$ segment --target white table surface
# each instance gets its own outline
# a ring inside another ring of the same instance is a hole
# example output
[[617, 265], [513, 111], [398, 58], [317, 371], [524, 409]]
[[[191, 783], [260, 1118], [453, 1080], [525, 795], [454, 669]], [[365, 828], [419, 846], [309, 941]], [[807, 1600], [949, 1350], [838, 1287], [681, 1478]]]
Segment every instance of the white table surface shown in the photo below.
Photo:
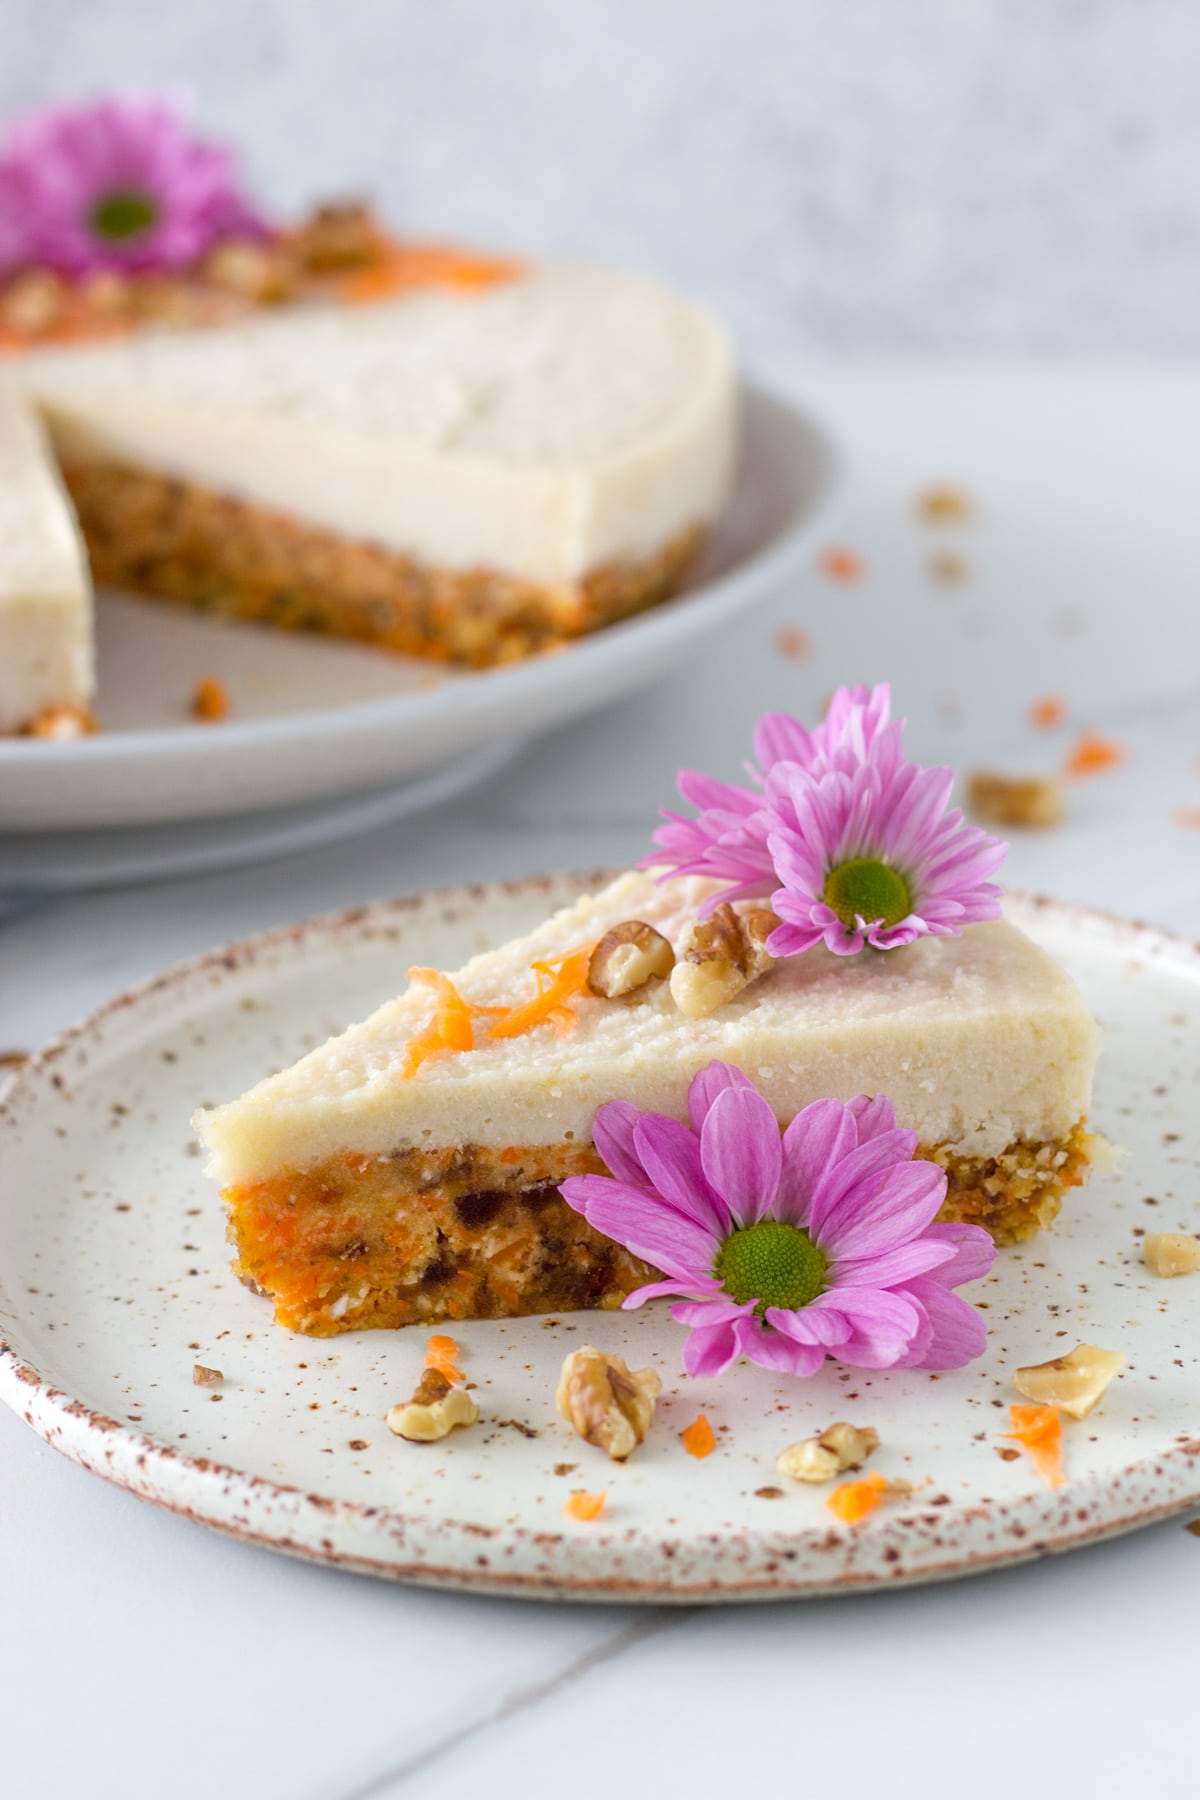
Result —
[[[909, 1796], [1195, 1795], [1200, 1543], [1178, 1520], [1103, 1547], [951, 1586], [832, 1602], [683, 1610], [543, 1605], [424, 1592], [337, 1574], [240, 1545], [141, 1504], [56, 1457], [13, 1416], [0, 1410], [0, 1794], [7, 1800], [88, 1796], [350, 1800], [350, 1796], [569, 1795], [837, 1791]], [[1123, 767], [1076, 786], [1065, 827], [1015, 844], [1008, 879], [1200, 934], [1200, 831], [1175, 822], [1172, 810], [1200, 803], [1200, 545], [1196, 530], [1200, 371], [940, 367], [791, 370], [788, 383], [828, 418], [850, 452], [846, 507], [828, 535], [865, 557], [864, 581], [838, 587], [817, 571], [681, 667], [660, 689], [542, 742], [493, 783], [433, 816], [281, 864], [179, 884], [78, 897], [0, 928], [0, 1048], [28, 1046], [135, 979], [222, 939], [380, 894], [545, 869], [625, 863], [640, 853], [681, 760], [734, 775], [757, 711], [783, 705], [811, 715], [835, 681], [890, 677], [922, 758], [1052, 769], [1081, 725], [1102, 727], [1127, 748]], [[969, 526], [935, 531], [914, 517], [913, 494], [936, 479], [964, 486], [979, 505]], [[1068, 700], [1072, 725], [1049, 736], [1026, 724], [1028, 702], [1051, 691]], [[952, 585], [930, 579], [927, 558], [944, 546], [968, 559], [968, 579]], [[807, 661], [780, 655], [776, 634], [800, 628], [813, 640]]]

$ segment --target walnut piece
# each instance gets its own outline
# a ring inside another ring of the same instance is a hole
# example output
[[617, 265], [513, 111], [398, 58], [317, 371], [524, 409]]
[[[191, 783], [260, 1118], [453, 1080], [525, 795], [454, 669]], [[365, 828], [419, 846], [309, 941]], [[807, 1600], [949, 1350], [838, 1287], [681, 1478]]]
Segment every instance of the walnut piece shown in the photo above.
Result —
[[631, 998], [642, 993], [653, 980], [666, 978], [674, 967], [675, 957], [669, 941], [650, 925], [638, 920], [628, 920], [616, 926], [604, 935], [596, 945], [589, 960], [587, 986], [592, 993], [604, 998]]
[[1126, 1358], [1123, 1353], [1105, 1350], [1092, 1345], [1080, 1344], [1068, 1354], [1041, 1364], [1023, 1367], [1014, 1371], [1013, 1382], [1018, 1392], [1036, 1404], [1054, 1405], [1073, 1419], [1081, 1419], [1087, 1416], [1099, 1402], [1117, 1373], [1125, 1366]]
[[85, 709], [72, 707], [48, 708], [37, 715], [23, 727], [21, 735], [41, 739], [63, 741], [73, 740], [92, 734], [96, 729], [94, 721]]
[[192, 1378], [194, 1386], [213, 1387], [223, 1384], [224, 1376], [221, 1370], [197, 1363], [193, 1367]]
[[1171, 1277], [1194, 1272], [1200, 1267], [1200, 1240], [1187, 1233], [1148, 1233], [1143, 1241], [1143, 1255], [1146, 1266], [1159, 1277]]
[[472, 1425], [479, 1419], [479, 1409], [471, 1394], [463, 1387], [453, 1385], [435, 1368], [426, 1368], [409, 1402], [392, 1406], [386, 1417], [387, 1428], [394, 1434], [413, 1442], [432, 1442], [446, 1437], [454, 1428]]
[[203, 264], [203, 278], [222, 290], [254, 304], [263, 304], [281, 301], [291, 297], [296, 287], [296, 270], [292, 257], [279, 246], [249, 241], [230, 240], [219, 245], [209, 253]]
[[556, 1395], [556, 1407], [561, 1417], [587, 1442], [605, 1451], [612, 1461], [624, 1462], [648, 1434], [662, 1380], [652, 1367], [631, 1371], [622, 1358], [586, 1345], [568, 1355], [563, 1364]]
[[0, 324], [22, 336], [34, 338], [49, 330], [57, 321], [65, 302], [66, 286], [54, 272], [43, 269], [30, 269], [16, 276], [4, 291], [0, 303]]
[[870, 1427], [858, 1427], [840, 1420], [830, 1426], [818, 1436], [790, 1446], [780, 1453], [776, 1465], [778, 1472], [792, 1480], [810, 1482], [825, 1482], [846, 1471], [857, 1469], [880, 1444], [878, 1433]]
[[1060, 782], [1051, 778], [1009, 777], [993, 772], [977, 771], [968, 776], [967, 807], [977, 817], [991, 823], [1013, 827], [1047, 828], [1059, 824], [1063, 816], [1063, 788]]
[[320, 204], [297, 231], [295, 241], [297, 252], [306, 269], [314, 273], [353, 269], [374, 263], [381, 256], [382, 244], [379, 228], [368, 206], [358, 200]]
[[765, 947], [767, 939], [780, 922], [770, 909], [758, 908], [739, 915], [728, 902], [717, 907], [709, 919], [693, 921], [685, 930], [670, 980], [671, 992], [679, 1011], [689, 1018], [703, 1018], [716, 1011], [772, 966], [772, 960]]

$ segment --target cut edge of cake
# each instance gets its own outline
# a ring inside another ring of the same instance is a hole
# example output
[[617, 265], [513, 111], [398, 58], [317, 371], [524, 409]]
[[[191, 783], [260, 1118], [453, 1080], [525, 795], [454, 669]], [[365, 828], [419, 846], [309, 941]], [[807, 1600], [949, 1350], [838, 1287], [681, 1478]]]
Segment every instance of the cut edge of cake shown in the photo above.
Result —
[[35, 731], [55, 718], [75, 718], [82, 728], [87, 723], [94, 687], [91, 584], [80, 529], [42, 425], [33, 408], [19, 396], [0, 389], [0, 733]]

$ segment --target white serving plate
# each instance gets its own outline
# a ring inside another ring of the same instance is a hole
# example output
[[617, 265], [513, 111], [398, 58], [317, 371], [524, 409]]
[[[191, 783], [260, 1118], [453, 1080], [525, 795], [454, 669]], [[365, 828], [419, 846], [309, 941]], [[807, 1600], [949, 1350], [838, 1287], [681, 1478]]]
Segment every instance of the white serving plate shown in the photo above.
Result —
[[[140, 826], [240, 815], [410, 782], [496, 743], [522, 739], [603, 705], [650, 682], [700, 640], [795, 572], [836, 485], [836, 456], [825, 432], [799, 408], [762, 387], [746, 385], [741, 463], [733, 499], [689, 588], [675, 600], [558, 651], [493, 671], [461, 672], [360, 647], [209, 620], [166, 605], [104, 595], [99, 606], [100, 734], [74, 743], [0, 739], [0, 834]], [[231, 691], [232, 714], [218, 725], [200, 725], [188, 717], [188, 699], [202, 674], [216, 675]], [[0, 835], [0, 879], [6, 840]]]
[[[398, 990], [413, 960], [445, 966], [531, 925], [584, 884], [562, 877], [402, 900], [268, 934], [168, 972], [67, 1033], [18, 1073], [0, 1115], [0, 1395], [58, 1450], [138, 1495], [253, 1542], [394, 1579], [548, 1597], [729, 1600], [857, 1591], [974, 1572], [1122, 1532], [1200, 1501], [1200, 1277], [1159, 1282], [1140, 1263], [1137, 1228], [1196, 1229], [1200, 1123], [1193, 1100], [1200, 1055], [1200, 951], [1177, 938], [1059, 903], [1012, 900], [1010, 915], [1071, 969], [1107, 1029], [1094, 1120], [1129, 1151], [1120, 1175], [1096, 1177], [1052, 1232], [1005, 1254], [975, 1296], [989, 1309], [990, 1349], [971, 1369], [942, 1376], [826, 1370], [811, 1382], [784, 1382], [744, 1363], [712, 1383], [681, 1375], [682, 1334], [661, 1304], [636, 1312], [454, 1326], [484, 1419], [438, 1446], [413, 1447], [389, 1436], [383, 1415], [413, 1388], [423, 1357], [423, 1329], [309, 1340], [283, 1331], [230, 1273], [222, 1209], [196, 1159], [187, 1120], [195, 1105], [229, 1096]], [[1126, 1351], [1130, 1364], [1091, 1419], [1067, 1426], [1068, 1487], [1049, 1492], [1024, 1462], [1001, 1459], [1012, 1369], [1083, 1341]], [[563, 1353], [588, 1340], [662, 1370], [666, 1388], [652, 1436], [626, 1467], [614, 1467], [554, 1418], [553, 1391]], [[842, 1416], [878, 1429], [882, 1472], [923, 1484], [851, 1532], [834, 1524], [817, 1489], [778, 1490], [777, 1451]], [[604, 1519], [588, 1527], [565, 1520], [561, 1505], [573, 1487], [609, 1490]], [[677, 1433], [703, 1409], [718, 1432], [719, 1450], [701, 1463], [685, 1454]], [[191, 1384], [197, 1360], [225, 1372], [219, 1396]]]

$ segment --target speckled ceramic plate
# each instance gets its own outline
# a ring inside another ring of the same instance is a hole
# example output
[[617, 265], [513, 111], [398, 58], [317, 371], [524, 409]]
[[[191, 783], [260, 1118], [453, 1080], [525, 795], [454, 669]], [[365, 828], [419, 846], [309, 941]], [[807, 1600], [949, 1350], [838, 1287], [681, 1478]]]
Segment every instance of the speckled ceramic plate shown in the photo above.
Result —
[[[20, 1071], [0, 1111], [0, 1392], [55, 1448], [142, 1497], [256, 1543], [387, 1577], [531, 1595], [659, 1600], [763, 1598], [850, 1591], [978, 1571], [1130, 1529], [1200, 1501], [1200, 1276], [1159, 1282], [1139, 1260], [1142, 1230], [1198, 1228], [1200, 950], [1152, 930], [1051, 903], [1012, 902], [1012, 916], [1072, 970], [1108, 1031], [1094, 1118], [1128, 1153], [1121, 1174], [1097, 1177], [1050, 1234], [1003, 1256], [977, 1294], [991, 1325], [987, 1357], [956, 1375], [825, 1373], [796, 1385], [744, 1364], [717, 1382], [688, 1382], [680, 1372], [681, 1333], [663, 1309], [456, 1327], [483, 1418], [439, 1446], [412, 1446], [388, 1435], [383, 1414], [415, 1385], [426, 1335], [416, 1330], [308, 1341], [273, 1326], [266, 1306], [230, 1275], [221, 1206], [202, 1175], [186, 1122], [196, 1104], [229, 1096], [399, 989], [412, 961], [447, 966], [532, 924], [583, 885], [569, 877], [399, 901], [262, 937], [165, 974], [68, 1033]], [[1003, 1443], [1011, 1370], [1084, 1340], [1127, 1352], [1129, 1365], [1090, 1420], [1067, 1426], [1068, 1487], [1051, 1493]], [[555, 1419], [552, 1396], [563, 1353], [588, 1340], [661, 1370], [666, 1388], [652, 1435], [628, 1466], [613, 1466]], [[786, 1487], [774, 1473], [777, 1451], [841, 1416], [876, 1427], [883, 1441], [876, 1466], [919, 1485], [851, 1531], [833, 1524], [819, 1489]], [[563, 1502], [574, 1487], [609, 1490], [603, 1520], [584, 1526], [564, 1519]], [[700, 1463], [685, 1454], [678, 1433], [703, 1409], [716, 1429], [718, 1450]], [[192, 1385], [196, 1361], [224, 1371], [218, 1391]]]

